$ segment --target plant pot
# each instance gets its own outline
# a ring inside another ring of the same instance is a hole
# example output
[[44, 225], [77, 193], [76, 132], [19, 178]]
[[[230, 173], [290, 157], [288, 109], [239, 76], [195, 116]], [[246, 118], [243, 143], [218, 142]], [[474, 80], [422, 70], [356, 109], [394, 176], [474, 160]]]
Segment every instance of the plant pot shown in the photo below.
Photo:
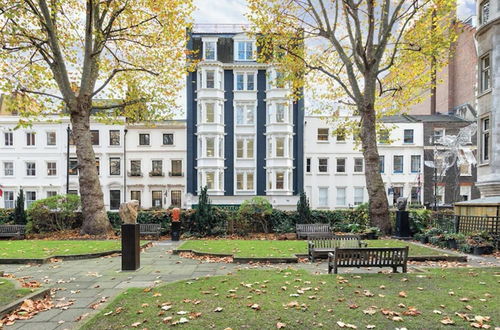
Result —
[[378, 237], [377, 233], [371, 232], [367, 232], [369, 233], [364, 233], [364, 239], [369, 240], [374, 240], [378, 239]]
[[478, 255], [491, 254], [493, 251], [493, 247], [491, 246], [474, 246], [472, 252], [474, 255]]
[[429, 242], [429, 238], [426, 236], [424, 236], [420, 238], [420, 242], [423, 244], [427, 244]]
[[447, 244], [448, 248], [453, 249], [458, 249], [458, 244], [456, 240], [457, 239], [449, 239], [448, 241], [447, 239]]

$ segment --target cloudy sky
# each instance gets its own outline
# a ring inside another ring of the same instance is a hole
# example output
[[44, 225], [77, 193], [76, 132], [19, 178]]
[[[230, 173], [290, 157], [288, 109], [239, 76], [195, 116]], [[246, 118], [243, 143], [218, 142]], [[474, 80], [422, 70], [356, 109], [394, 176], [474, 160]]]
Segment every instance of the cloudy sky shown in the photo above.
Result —
[[[195, 14], [195, 22], [199, 24], [240, 24], [246, 22], [244, 15], [246, 11], [246, 0], [195, 0], [195, 3], [198, 9]], [[475, 0], [458, 0], [459, 5], [458, 10], [458, 17], [464, 19], [474, 14]]]

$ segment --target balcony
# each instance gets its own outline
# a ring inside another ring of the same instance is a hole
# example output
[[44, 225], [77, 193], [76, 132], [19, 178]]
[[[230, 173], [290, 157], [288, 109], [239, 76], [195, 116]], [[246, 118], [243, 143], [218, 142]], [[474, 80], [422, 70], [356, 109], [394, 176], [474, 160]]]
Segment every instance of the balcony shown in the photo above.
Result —
[[150, 177], [164, 177], [164, 173], [161, 171], [150, 171], [149, 174]]
[[182, 172], [169, 172], [169, 176], [172, 177], [183, 177], [184, 175], [184, 173]]
[[138, 171], [128, 171], [127, 173], [129, 177], [141, 177], [143, 176], [142, 172]]

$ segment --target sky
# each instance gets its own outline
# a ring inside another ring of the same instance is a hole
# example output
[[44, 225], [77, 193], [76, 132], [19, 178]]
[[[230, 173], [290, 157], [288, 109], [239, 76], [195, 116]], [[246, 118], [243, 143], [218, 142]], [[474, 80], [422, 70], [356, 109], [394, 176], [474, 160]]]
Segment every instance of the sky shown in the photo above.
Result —
[[[246, 11], [246, 0], [195, 0], [195, 4], [197, 8], [195, 15], [195, 23], [200, 24], [241, 24], [246, 22], [244, 15]], [[475, 7], [475, 0], [458, 0], [458, 8], [457, 13], [459, 18], [465, 19], [473, 15]]]

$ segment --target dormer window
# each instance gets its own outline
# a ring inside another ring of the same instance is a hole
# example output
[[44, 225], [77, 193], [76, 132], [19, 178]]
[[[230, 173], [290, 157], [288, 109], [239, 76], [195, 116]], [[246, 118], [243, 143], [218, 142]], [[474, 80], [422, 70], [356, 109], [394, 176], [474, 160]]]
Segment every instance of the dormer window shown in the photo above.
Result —
[[253, 54], [254, 52], [254, 43], [251, 41], [237, 41], [236, 44], [236, 60], [241, 61], [252, 61], [254, 58]]
[[485, 0], [480, 4], [480, 8], [479, 12], [480, 16], [480, 24], [484, 24], [488, 23], [489, 19], [490, 6], [490, 2], [489, 0]]
[[217, 46], [217, 42], [215, 41], [204, 41], [204, 51], [203, 56], [204, 60], [217, 60], [216, 51]]

